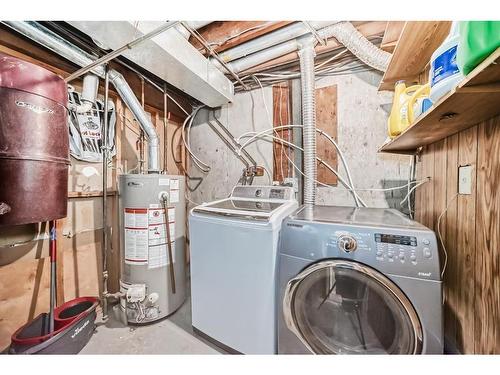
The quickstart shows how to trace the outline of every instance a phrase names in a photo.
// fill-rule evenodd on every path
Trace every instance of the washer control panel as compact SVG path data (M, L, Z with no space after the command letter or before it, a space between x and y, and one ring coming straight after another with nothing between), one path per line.
M352 236L347 234L345 235L341 235L338 240L337 242L339 249L345 251L343 252L349 253L356 250L357 248L357 242L355 238Z

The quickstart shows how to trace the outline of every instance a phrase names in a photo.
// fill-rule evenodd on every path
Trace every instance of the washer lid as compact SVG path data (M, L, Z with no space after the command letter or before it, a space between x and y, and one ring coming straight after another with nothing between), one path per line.
M330 223L345 224L387 227L398 227L420 229L426 228L419 223L409 219L401 213L395 209L377 208L363 208L336 206L319 206L309 207L305 206L295 214L291 216L291 220L298 220L324 222Z
M286 202L276 202L264 200L254 200L233 198L229 198L220 201L198 206L193 209L193 212L205 213L206 214L229 216L237 217L241 219L252 220L264 220L268 221L272 214L279 208L283 206Z

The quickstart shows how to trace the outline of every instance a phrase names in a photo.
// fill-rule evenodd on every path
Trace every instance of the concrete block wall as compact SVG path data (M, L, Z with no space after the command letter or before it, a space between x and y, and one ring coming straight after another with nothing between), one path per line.
M337 85L338 131L338 142L345 155L356 187L365 189L391 187L406 183L408 176L410 157L377 153L378 149L387 137L387 119L392 101L392 93L378 93L377 88L382 75L375 72L364 72L355 74L320 78L316 83L316 88ZM191 162L190 172L192 176L204 177L198 189L190 194L191 200L198 203L224 198L228 196L241 175L243 165L213 132L207 124L207 117L213 115L211 111L204 110L199 113L191 133L192 151L213 168L208 174L200 172ZM235 101L216 111L215 115L224 123L235 136L251 131L260 131L272 126L268 120L265 104L272 115L272 88L267 88L236 94ZM350 193L340 185L332 188L318 187L318 204L351 206L355 204ZM370 207L398 207L402 196L402 191L392 192L369 192L363 191L359 193ZM273 156L271 143L259 140L247 149L254 158L272 173ZM257 178L255 183L268 184L268 177ZM345 177L345 172L339 161L339 170ZM192 181L191 186L195 185L197 181Z

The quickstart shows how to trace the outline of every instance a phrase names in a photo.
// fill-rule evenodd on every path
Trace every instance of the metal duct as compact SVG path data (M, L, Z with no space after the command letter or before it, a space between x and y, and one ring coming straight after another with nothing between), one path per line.
M146 114L137 98L132 90L121 74L115 70L109 70L109 77L110 81L113 85L122 99L140 124L148 139L148 173L155 173L159 172L159 139L154 126Z
M82 92L81 99L82 103L78 105L76 104L68 104L70 109L82 114L91 111L92 107L96 100L98 91L99 83L99 77L91 73L87 73L83 79Z
M303 155L304 171L305 178L304 183L304 204L309 205L314 205L316 201L316 184L317 176L316 153L316 116L314 59L315 55L314 44L314 40L311 36L298 41L299 47L300 68L301 76L303 136L303 147L304 151Z
M317 36L322 39L326 39L334 37L359 59L368 65L378 70L386 71L391 54L380 49L363 36L350 22L344 21L342 22L330 22L330 26L325 27L317 31ZM292 39L278 44L274 43L275 39L271 36L271 42L260 44L266 44L267 48L259 50L247 56L227 63L227 66L235 73L239 73L266 62L292 52L297 51L298 47L297 39ZM247 43L251 45L252 41L238 45L246 51L254 50L253 45L246 47ZM214 60L210 60L222 71L225 72L224 68ZM268 37L266 35L255 40ZM273 33L267 34L272 35Z
M88 65L93 62L96 58L63 39L48 29L35 22L29 21L25 22L21 21L4 21L3 23L20 33L67 59L82 67ZM153 173L159 172L159 139L153 124L147 116L132 90L121 74L114 70L110 70L109 75L110 79L120 96L139 123L142 129L148 137L148 172ZM103 79L106 69L102 66L97 66L91 71Z
M235 60L257 52L289 40L293 39L309 33L312 31L303 23L299 22L288 26L284 27L260 37L256 38L252 40L229 49L219 54L222 59L227 62ZM333 21L324 21L322 22L309 22L308 24L315 29L320 29L336 23ZM212 59L212 62L216 63L217 62Z
M211 21L188 21L186 22L188 26L195 30L199 29L213 22ZM180 24L176 26L175 25L175 29L184 36L185 39L189 39L190 35L190 32L182 25Z

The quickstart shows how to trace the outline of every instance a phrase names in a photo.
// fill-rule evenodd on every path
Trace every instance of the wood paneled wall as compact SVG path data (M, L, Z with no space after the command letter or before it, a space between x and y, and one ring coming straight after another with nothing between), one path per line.
M417 165L418 178L429 176L433 179L417 190L416 199L416 220L433 229L438 233L437 225L440 214L448 207L447 211L442 218L440 228L442 236L448 255L447 267L444 276L445 306L444 311L446 351L455 352L485 354L500 353L500 194L499 190L500 178L500 116L479 124L434 144L425 147ZM458 167L472 165L472 195L458 195Z

